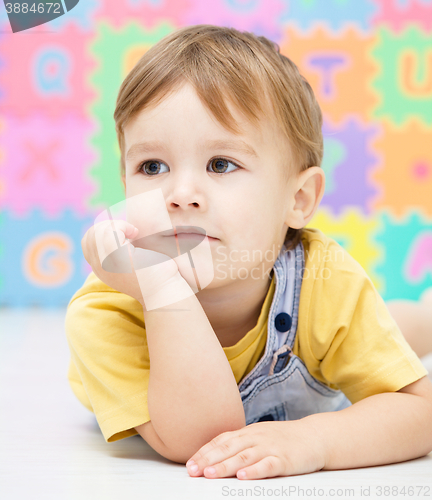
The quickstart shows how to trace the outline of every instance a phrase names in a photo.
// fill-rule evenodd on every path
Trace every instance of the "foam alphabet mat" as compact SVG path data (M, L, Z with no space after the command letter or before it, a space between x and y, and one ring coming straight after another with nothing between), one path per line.
M432 286L432 0L179 0L81 0L71 9L50 22L13 34L4 5L0 4L0 306L65 307L91 270L82 254L81 239L101 211L125 199L119 164L120 154L115 132L113 114L120 84L142 55L159 40L179 28L194 24L213 24L232 27L268 37L279 45L281 52L294 61L313 88L323 112L324 159L322 165L326 175L326 191L319 208L308 226L319 228L343 246L364 268L385 300L399 298L417 300L425 289Z

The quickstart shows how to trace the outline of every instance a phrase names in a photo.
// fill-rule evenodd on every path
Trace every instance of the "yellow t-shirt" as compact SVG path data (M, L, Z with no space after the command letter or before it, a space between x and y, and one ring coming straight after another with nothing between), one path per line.
M331 388L342 390L352 403L378 393L396 391L429 373L406 341L363 268L338 244L317 229L305 228L302 238L305 251L305 268L300 296L298 325L293 351L305 364L310 374ZM94 413L106 442L112 442L138 434L133 428L150 420L147 401L150 366L142 306L138 301L107 286L92 272L70 300L65 320L66 334L71 354L68 379L74 393L84 406ZM251 371L263 354L267 338L267 320L275 289L274 275L262 307L257 325L233 346L223 348L238 383Z

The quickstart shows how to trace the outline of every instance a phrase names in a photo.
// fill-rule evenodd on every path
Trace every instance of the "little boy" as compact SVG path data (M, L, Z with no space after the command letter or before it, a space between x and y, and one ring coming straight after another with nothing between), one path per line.
M176 244L197 241L198 234L179 234L184 227L202 228L208 237L215 277L208 286L167 306L148 308L148 301L184 290L192 284L176 258L166 275L109 272L100 263L93 226L82 239L83 254L94 270L71 299L66 316L66 332L71 354L68 377L75 395L95 416L107 443L138 434L163 457L186 464L190 476L252 479L301 474L321 470L353 468L398 462L426 455L432 450L432 385L421 362L407 343L363 268L340 246L317 229L303 229L312 218L324 193L322 115L312 90L293 63L268 39L228 28L198 24L171 33L145 53L121 85L114 116L121 153L121 175L127 199L161 189L173 228ZM118 222L121 243L138 238L139 226L153 223L144 211L135 214L140 223Z

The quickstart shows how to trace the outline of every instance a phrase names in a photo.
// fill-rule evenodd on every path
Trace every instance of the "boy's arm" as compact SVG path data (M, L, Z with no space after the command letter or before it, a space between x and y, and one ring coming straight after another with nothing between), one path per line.
M102 221L88 229L82 240L83 254L98 278L109 286L138 300L143 307L147 342L150 360L150 373L147 400L151 421L144 432L157 451L170 460L184 462L205 443L223 432L238 429L245 426L245 417L242 402L235 378L225 354L197 297L193 294L185 299L171 302L169 306L146 309L144 298L155 307L170 297L174 299L181 297L183 292L191 288L180 273L175 260L155 273L151 266L143 265L145 261L154 264L154 258L159 252L150 251L139 259L140 271L135 271L134 255L138 256L136 247L133 253L128 243L129 262L124 252L118 254L118 244L124 246L126 238L137 237L137 228L124 220ZM103 269L99 249L104 256L109 256L110 270ZM124 272L128 269L134 268L134 272Z
M227 358L201 305L196 296L192 296L159 309L147 311L143 305L147 341L150 359L150 375L148 391L148 405L152 426L152 430L169 453L163 453L164 449L161 445L156 451L172 460L184 463L203 445L223 432L235 430L245 426L245 418L243 406L236 381ZM158 442L153 435L153 443Z
M319 436L324 442L326 453L325 470L345 469L388 464L414 459L426 455L432 451L432 383L426 376L394 393L383 393L370 396L341 411L316 414L305 417L314 423Z
M314 414L292 421L254 423L236 431L224 433L205 445L193 455L187 464L189 475L195 477L203 475L208 478L236 476L240 479L261 479L269 477L290 476L324 470L347 469L396 463L420 457L432 452L432 385L426 376L414 383L410 384L397 392L382 393L367 397L342 410Z

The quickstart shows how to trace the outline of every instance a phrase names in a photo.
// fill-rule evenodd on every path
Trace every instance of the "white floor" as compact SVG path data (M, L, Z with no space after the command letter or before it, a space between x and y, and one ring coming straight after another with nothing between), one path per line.
M105 442L93 415L76 400L68 384L66 376L69 359L69 353L64 331L64 310L0 309L0 500L49 500L172 499L218 499L226 497L261 497L320 498L324 496L347 498L381 497L404 498L432 498L432 454L418 459L393 465L336 471L324 471L300 476L252 481L240 481L235 478L223 479L190 478L184 466L172 463L158 455L138 436L111 443ZM432 370L432 355L422 359L431 374Z

